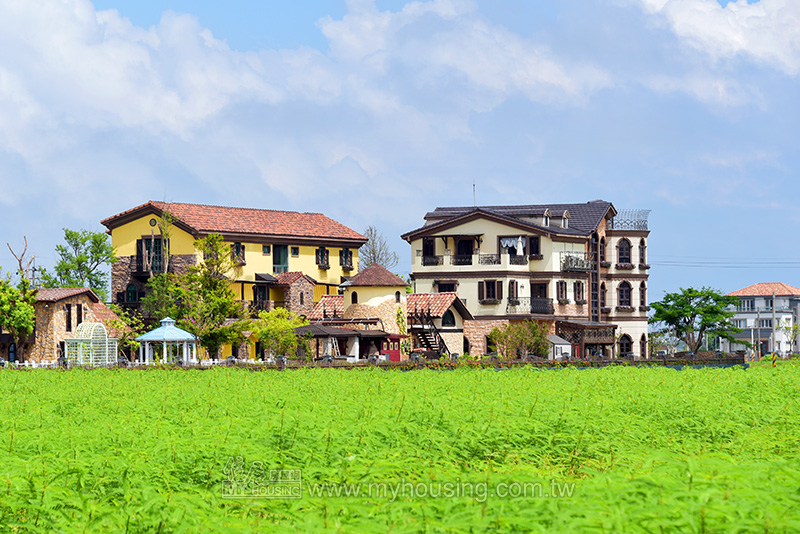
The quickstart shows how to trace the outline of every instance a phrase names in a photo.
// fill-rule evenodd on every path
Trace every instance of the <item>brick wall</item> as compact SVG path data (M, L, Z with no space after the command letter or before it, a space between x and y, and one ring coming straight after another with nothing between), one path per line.
M299 315L309 315L313 309L314 305L313 299L314 293L314 284L305 277L301 277L284 289L285 308ZM302 304L301 301L301 293L302 295Z
M464 336L469 342L470 348L469 353L472 355L483 355L487 353L486 338L495 327L500 328L504 325L514 322L521 322L519 321L511 321L504 319L495 319L487 320L464 320ZM555 321L547 321L548 328L547 334L555 334Z
M379 322L378 328L382 328L386 333L396 334L400 334L397 322L397 314L398 306L404 315L407 312L406 307L406 302L403 300L398 304L393 297L383 302L378 306L372 306L364 304L352 304L348 306L344 313L344 318L380 318L383 324L382 327Z
M137 288L137 292L145 291L146 284L146 280L141 280L132 276L137 267L136 256L123 256L118 258L111 268L111 298L112 302L117 302L117 295L126 291L128 285L132 284ZM188 271L192 267L196 265L196 255L176 255L170 255L169 273L182 274Z
M65 339L74 337L77 326L77 316L76 305L81 304L83 311L82 322L99 322L94 314L91 300L85 294L64 299L57 302L39 302L35 303L36 322L35 345L26 345L23 357L25 361L50 361L56 359L59 355L58 351L59 343ZM66 329L66 311L64 307L71 304L72 326L70 333Z

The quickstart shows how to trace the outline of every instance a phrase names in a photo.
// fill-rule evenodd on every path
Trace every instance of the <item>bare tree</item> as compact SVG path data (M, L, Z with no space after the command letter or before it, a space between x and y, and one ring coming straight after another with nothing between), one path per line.
M27 237L24 235L24 248L21 254L17 255L8 242L7 245L12 254L18 262L19 266L19 274L21 278L30 281L31 266L36 258L33 254L29 260L25 261L25 255L27 252L28 246Z
M359 250L360 266L367 267L375 263L379 264L388 269L391 269L397 265L399 261L398 255L390 249L389 245L385 237L374 226L370 225L365 230L364 235L368 240Z

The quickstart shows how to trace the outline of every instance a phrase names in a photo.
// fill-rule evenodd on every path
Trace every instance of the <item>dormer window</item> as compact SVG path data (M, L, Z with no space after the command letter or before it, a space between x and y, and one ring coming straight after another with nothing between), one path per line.
M569 219L565 217L563 218L562 219L562 225L561 223L562 228L568 228L568 225Z
M547 215L544 216L544 221L543 225L546 227L549 227L550 225L550 217Z

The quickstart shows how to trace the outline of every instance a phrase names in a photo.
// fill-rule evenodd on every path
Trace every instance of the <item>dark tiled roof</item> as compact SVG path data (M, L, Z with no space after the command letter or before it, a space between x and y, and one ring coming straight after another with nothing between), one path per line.
M323 295L312 311L308 316L308 320L319 320L324 318L325 316L330 317L334 316L338 317L342 317L344 313L344 295Z
M787 284L778 282L779 283L758 283L736 291L727 294L726 296L746 297L755 296L762 296L771 297L773 294L777 296L800 296L800 289Z
M599 200L583 203L528 205L496 206L479 206L478 209L492 213L499 216L514 218L541 216L549 209L554 216L561 216L565 210L569 212L569 229L564 229L556 226L542 227L557 233L568 233L572 230L585 235L594 232L607 213L609 209L613 210L613 206L610 202ZM476 207L439 207L425 215L425 220L434 220L449 219L467 214L477 209Z
M361 271L342 285L351 286L380 286L395 287L400 286L405 287L407 282L389 271L384 267L376 263Z
M305 278L313 284L317 284L315 280L301 272L288 272L284 273L279 273L274 276L276 280L278 285L283 285L287 286L294 283L301 278Z
M366 237L320 213L305 213L264 209L229 207L195 204L149 201L149 202L103 220L102 224L109 228L113 228L128 221L129 217L141 211L152 211L159 214L167 210L180 222L200 233L244 234L356 240L366 242Z
M54 302L86 293L91 300L96 303L100 301L96 294L89 288L43 288L38 290L37 297L37 301L42 302Z

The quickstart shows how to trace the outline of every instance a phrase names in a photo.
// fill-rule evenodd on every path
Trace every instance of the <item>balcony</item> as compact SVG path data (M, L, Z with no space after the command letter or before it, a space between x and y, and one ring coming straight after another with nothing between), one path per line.
M469 265L473 265L473 255L457 255L455 256L451 256L452 265L460 266Z
M444 264L444 257L441 255L429 255L425 256L422 256L422 266L439 266Z
M592 261L590 255L585 253L565 252L561 252L561 270L565 272L588 272L592 270Z
M554 315L554 305L552 299L548 298L539 298L521 297L509 301L507 306L506 313L512 315L531 314Z
M524 265L522 266L528 265L528 257L525 255L509 255L508 259L510 265Z

